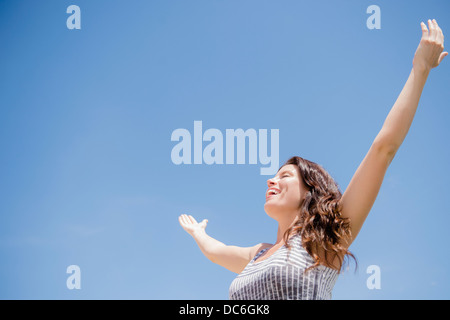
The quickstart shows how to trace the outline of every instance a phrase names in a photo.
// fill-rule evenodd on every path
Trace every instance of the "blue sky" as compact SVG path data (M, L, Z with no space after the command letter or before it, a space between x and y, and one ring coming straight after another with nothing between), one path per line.
M183 127L193 134L194 120L202 121L204 130L214 128L225 134L226 129L279 129L279 164L296 154L325 166L344 191L370 146L407 79L421 34L420 22L435 17L446 36L450 29L450 5L446 0L422 1L204 1L128 1L84 0L22 1L0 0L0 190L0 299L228 299L228 287L236 275L207 260L187 233L179 226L177 217L183 212L208 221L207 233L225 243L243 246L275 241L277 224L264 213L264 195L268 176L260 175L261 164L176 165L171 161L172 131ZM387 172L377 200L351 250L359 260L356 272L353 265L338 279L333 294L333 299L449 299L450 261L447 236L450 214L447 202L450 155L448 145L450 113L448 108L450 63L448 56L429 76L412 127ZM81 8L81 30L69 30L66 26L67 6L74 4ZM68 290L66 283L68 265L78 265L81 270L81 289ZM368 30L366 7L375 4L381 8L381 29ZM368 290L366 268L375 264L381 269L381 289Z

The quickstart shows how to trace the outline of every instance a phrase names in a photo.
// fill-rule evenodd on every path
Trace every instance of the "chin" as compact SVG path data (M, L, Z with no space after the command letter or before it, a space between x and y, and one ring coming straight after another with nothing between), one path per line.
M280 214L277 214L281 211L283 211L281 207L277 205L265 202L264 209L267 215L275 220L278 215Z
M272 202L268 201L264 204L264 209L267 215L272 218L278 221L279 218L284 217L288 214L289 214L296 211L298 212L299 208L291 205L286 205L286 203L282 204L276 202Z

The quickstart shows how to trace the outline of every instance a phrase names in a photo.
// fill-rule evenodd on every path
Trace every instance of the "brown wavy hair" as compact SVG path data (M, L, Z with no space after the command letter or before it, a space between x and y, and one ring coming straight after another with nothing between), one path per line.
M290 164L295 165L299 168L300 176L308 190L305 196L301 201L299 205L300 212L299 218L293 226L285 232L284 237L287 248L290 248L288 241L291 234L300 234L302 239L302 245L315 261L313 265L307 268L305 272L320 265L324 265L335 269L334 260L337 256L339 263L339 273L349 257L353 258L357 266L356 258L343 244L351 235L349 219L341 216L339 204L342 196L339 186L326 170L318 164L298 156L294 156L289 159L278 169ZM323 258L319 257L320 250L324 253Z

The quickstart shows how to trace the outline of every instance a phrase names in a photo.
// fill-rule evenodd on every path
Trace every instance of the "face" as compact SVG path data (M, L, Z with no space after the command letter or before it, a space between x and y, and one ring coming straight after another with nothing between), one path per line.
M296 215L299 211L299 205L304 196L307 191L306 187L304 185L299 172L299 168L295 165L290 164L282 167L275 176L267 181L268 185L268 189L266 192L266 200L264 208L267 214L271 217L277 220L279 218L289 215Z

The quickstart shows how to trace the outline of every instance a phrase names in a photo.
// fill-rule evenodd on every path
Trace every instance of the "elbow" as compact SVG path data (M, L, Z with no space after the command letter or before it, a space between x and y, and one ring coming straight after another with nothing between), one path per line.
M210 254L206 256L212 263L218 264L218 261L217 256L213 255L214 254Z
M387 141L380 139L376 139L372 145L372 149L373 148L381 155L385 157L389 164L391 163L395 156L400 146L397 144Z

